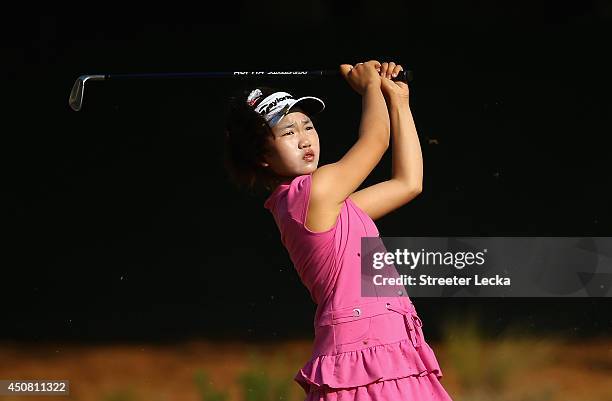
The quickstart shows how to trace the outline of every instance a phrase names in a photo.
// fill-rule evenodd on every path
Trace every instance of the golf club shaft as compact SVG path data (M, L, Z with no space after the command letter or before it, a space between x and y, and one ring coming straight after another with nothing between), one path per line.
M229 77L250 77L273 76L335 76L341 73L337 70L308 70L304 71L232 71L204 72L182 73L147 73L125 74L104 74L106 80L116 79L161 78L184 78ZM403 69L398 76L393 80L399 80L410 81L409 74Z
M132 79L165 79L188 78L211 78L228 77L239 78L254 77L258 78L265 77L280 77L321 76L336 76L340 75L340 71L336 69L331 70L316 70L294 71L230 71L178 73L140 73L114 74L102 74L82 75L77 78L72 88L69 99L69 105L74 111L79 111L82 107L85 85L87 81L115 80ZM413 71L402 70L393 80L396 81L410 82L413 78Z

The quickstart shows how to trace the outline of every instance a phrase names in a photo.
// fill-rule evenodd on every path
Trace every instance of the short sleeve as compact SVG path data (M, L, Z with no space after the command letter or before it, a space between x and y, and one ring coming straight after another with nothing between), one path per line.
M312 235L323 235L333 232L336 228L340 219L339 215L335 224L327 230L319 232L315 232L306 227L305 223L307 215L310 197L312 178L312 174L308 174L297 177L291 184L287 196L287 210L290 217L295 221L308 233Z
M310 174L306 174L298 177L292 181L287 194L287 209L291 218L303 225L305 221L307 209L309 201L312 175Z

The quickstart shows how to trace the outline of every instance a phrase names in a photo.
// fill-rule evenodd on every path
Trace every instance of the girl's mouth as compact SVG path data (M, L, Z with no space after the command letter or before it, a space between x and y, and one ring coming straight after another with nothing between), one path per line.
M303 158L303 160L310 162L314 160L314 154L308 153L310 154L305 155Z

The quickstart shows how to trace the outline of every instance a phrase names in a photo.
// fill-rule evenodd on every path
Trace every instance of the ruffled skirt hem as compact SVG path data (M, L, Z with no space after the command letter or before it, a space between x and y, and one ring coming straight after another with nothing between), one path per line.
M382 380L399 379L405 377L426 375L430 373L440 379L443 374L433 351L424 340L416 349L408 338L395 343L384 344L358 350L332 355L321 355L313 358L295 375L294 380L308 393L312 387L325 389L339 389L363 386Z
M337 389L320 387L312 385L304 401L413 401L453 401L440 382L440 378L433 372L421 375L414 375L401 378L379 381L362 386Z

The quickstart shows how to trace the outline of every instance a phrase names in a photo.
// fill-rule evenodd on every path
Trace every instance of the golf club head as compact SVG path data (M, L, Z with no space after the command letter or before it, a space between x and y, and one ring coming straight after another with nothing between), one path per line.
M82 107L85 85L88 80L104 80L106 75L82 75L78 77L73 86L69 98L69 104L71 108L75 111L79 111Z

